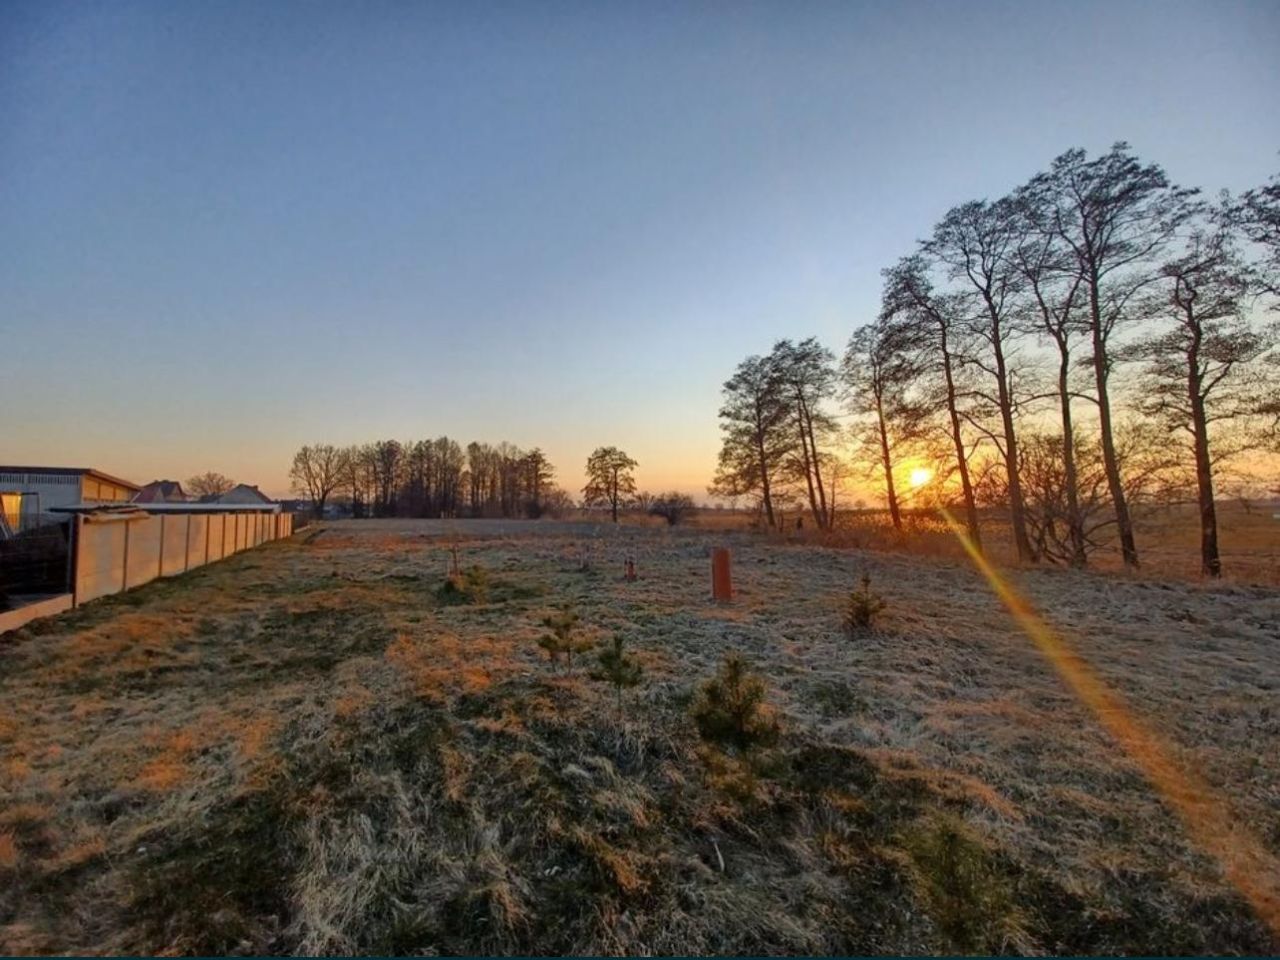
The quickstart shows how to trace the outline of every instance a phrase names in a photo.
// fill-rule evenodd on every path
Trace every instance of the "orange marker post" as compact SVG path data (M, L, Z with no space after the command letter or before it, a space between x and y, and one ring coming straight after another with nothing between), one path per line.
M731 577L731 568L730 551L726 548L715 548L712 552L712 581L713 599L719 602L729 602L732 598L733 593Z

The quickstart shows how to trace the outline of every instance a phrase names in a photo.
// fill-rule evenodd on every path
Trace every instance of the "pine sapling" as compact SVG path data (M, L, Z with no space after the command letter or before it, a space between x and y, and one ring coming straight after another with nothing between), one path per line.
M624 651L624 643L621 636L614 635L612 645L599 652L599 666L591 672L591 678L611 683L615 686L618 714L622 715L622 689L638 685L644 670L638 662Z
M861 582L861 588L853 590L847 600L843 616L843 625L845 633L851 637L872 628L876 618L887 606L882 597L872 591L870 577L864 573Z
M560 612L543 618L543 623L551 632L538 639L539 646L548 651L552 662L558 664L561 655L565 656L569 669L572 670L574 653L588 649L593 645L591 641L576 637L573 630L581 617L570 607L566 606Z
M778 740L780 729L775 712L767 702L767 692L764 680L751 670L740 655L732 653L726 657L716 675L701 686L692 708L692 714L703 739L732 747L745 754L757 747L770 747Z

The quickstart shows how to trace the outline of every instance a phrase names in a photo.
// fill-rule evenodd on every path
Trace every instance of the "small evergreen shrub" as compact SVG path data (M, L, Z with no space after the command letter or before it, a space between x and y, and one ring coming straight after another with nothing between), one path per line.
M744 752L773 745L777 741L780 731L775 712L766 701L766 687L763 679L751 670L741 656L733 652L726 657L716 675L701 686L690 710L703 739Z
M580 618L576 611L567 605L558 612L543 619L543 624L551 631L538 639L538 645L547 651L553 664L558 664L561 656L565 657L569 669L572 669L574 652L583 652L593 646L592 641L575 636L575 628Z
M639 663L625 652L622 636L615 635L611 644L598 654L599 665L591 673L592 678L614 684L616 692L618 713L622 713L622 690L636 685L640 682L643 670Z
M850 638L872 629L879 614L885 610L887 605L883 598L872 591L870 577L864 574L861 580L861 587L852 591L847 599L842 618L844 631Z

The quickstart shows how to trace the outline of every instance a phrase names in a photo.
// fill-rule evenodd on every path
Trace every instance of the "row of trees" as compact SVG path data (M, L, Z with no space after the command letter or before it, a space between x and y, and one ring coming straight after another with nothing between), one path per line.
M1158 165L1143 163L1122 143L1097 158L1072 149L1003 199L966 202L948 211L918 248L886 270L879 318L854 332L841 363L815 340L779 342L769 355L746 358L724 387L723 442L713 494L757 497L768 522L775 523L779 495L804 501L820 528L833 524L836 481L844 471L875 472L895 528L902 528L903 466L928 464L933 495L957 501L970 539L981 549L980 506L998 505L1007 510L1018 558L1084 565L1091 550L1113 535L1130 567L1139 564L1131 501L1156 488L1191 491L1199 505L1203 570L1220 574L1214 480L1246 452L1279 445L1280 400L1274 314L1280 295L1280 179L1233 199L1225 194L1213 201L1172 183ZM844 424L831 411L840 403Z
M304 445L295 455L290 474L295 490L309 498L318 516L335 497L350 505L354 517L537 517L547 514L558 516L578 505L569 494L554 483L554 469L540 449L525 451L506 442L494 446L473 442L464 449L456 442L444 436L435 440L403 444L393 440L343 448L327 444ZM616 524L621 510L635 508L675 526L695 508L691 498L675 491L655 496L637 489L634 472L639 463L617 447L596 448L586 462L587 483L582 491L581 507L605 507Z
M475 517L534 517L572 507L572 497L554 484L554 469L540 449L524 450L505 442L495 445L473 442L464 447L448 437L405 443L389 440L347 447L319 444L304 446L296 454L289 474L295 490L309 498L319 515L332 498L338 497L349 503L354 516L446 517L463 515Z

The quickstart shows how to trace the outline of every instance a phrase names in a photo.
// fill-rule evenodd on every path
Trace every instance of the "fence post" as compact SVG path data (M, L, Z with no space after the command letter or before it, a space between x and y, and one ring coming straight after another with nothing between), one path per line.
M184 540L184 563L183 568L185 574L189 569L190 545L191 523L191 513L186 515L186 528Z
M80 533L83 516L77 513L71 519L68 529L68 588L72 595L72 607L75 608L78 604L78 553L81 540Z
M160 523L157 578L163 577L164 570L163 566L165 545L165 513L160 514Z
M124 537L122 584L121 591L128 590L128 569L129 553L130 531L130 521L127 519L123 521L125 530Z

